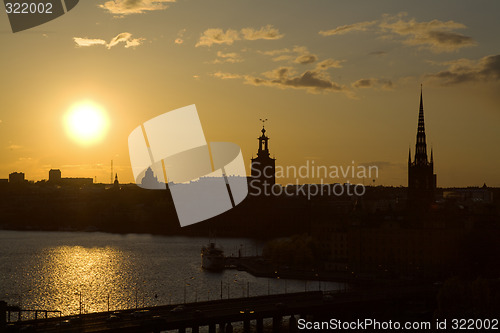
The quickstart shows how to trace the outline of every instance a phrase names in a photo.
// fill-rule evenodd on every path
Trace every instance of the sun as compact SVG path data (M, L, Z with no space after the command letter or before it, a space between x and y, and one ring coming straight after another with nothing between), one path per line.
M109 122L105 111L102 107L90 101L84 101L72 105L66 114L64 120L66 131L69 136L80 144L84 145L88 145L96 143L102 140L106 134L107 130L109 126Z

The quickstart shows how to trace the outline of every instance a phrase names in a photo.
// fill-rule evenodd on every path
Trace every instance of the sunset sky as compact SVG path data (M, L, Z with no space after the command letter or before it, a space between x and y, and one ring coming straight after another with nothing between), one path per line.
M413 1L185 0L82 0L77 7L62 17L36 28L12 34L5 11L0 12L0 178L8 178L9 172L24 172L29 180L47 179L50 168L60 168L64 177L97 177L97 182L110 182L110 159L122 183L133 181L127 144L128 135L137 126L162 113L195 103L208 141L229 141L239 145L247 162L256 153L262 118L267 118L266 128L270 138L270 148L280 166L300 166L313 159L316 165L378 165L380 172L376 184L406 186L408 147L414 150L417 126L420 88L422 82L428 148L433 147L438 186L500 186L500 19L500 1ZM70 136L65 118L72 107L85 101L97 106L107 114L108 126L101 139L84 145Z

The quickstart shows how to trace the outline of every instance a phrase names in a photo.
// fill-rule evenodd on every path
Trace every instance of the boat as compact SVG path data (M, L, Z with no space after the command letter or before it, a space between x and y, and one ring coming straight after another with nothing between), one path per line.
M211 242L207 246L203 246L201 250L202 266L203 269L214 271L220 271L224 269L225 265L225 259L223 250L215 245L215 243Z

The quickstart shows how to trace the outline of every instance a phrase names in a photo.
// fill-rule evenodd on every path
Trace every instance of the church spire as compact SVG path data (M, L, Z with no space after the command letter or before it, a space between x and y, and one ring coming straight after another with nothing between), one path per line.
M408 202L412 207L420 209L427 209L428 205L434 201L434 192L436 188L436 176L433 170L433 153L431 148L430 161L428 161L426 139L424 119L423 98L422 88L421 86L420 102L415 153L415 158L413 162L411 162L411 154L409 158L408 171Z
M416 165L427 165L428 162L427 155L426 137L425 132L424 114L423 105L423 101L422 84L421 86L420 103L418 123L417 132L416 148L415 155L415 161L414 161Z

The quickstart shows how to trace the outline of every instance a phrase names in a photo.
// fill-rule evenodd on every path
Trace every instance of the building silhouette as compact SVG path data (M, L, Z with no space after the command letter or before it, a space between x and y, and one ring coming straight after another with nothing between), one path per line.
M418 206L427 205L434 201L434 197L436 186L436 176L433 168L434 166L432 148L430 155L430 161L428 160L426 139L424 117L423 103L422 88L421 89L419 114L416 141L415 154L413 163L411 157L411 149L409 150L408 165L408 198L410 206Z
M14 184L21 184L25 182L25 174L22 172L14 172L9 174L9 183Z
M262 135L258 137L259 145L257 153L257 157L251 159L251 177L250 184L252 189L260 189L262 190L266 187L270 187L269 188L275 184L275 163L276 159L270 157L269 146L269 137L265 135L266 131L264 124L265 120L262 120L263 124L261 131Z
M48 181L55 184L61 184L62 174L60 170L61 169L51 169L49 172L49 179Z
M145 172L144 176L141 181L141 185L143 188L150 189L165 189L164 184L160 183L158 180L157 176L155 176L153 171L150 166Z
M49 170L49 178L48 182L53 185L70 186L82 187L83 186L89 186L93 184L94 179L92 178L81 178L83 177L72 178L62 177L62 173L60 169L53 169Z

